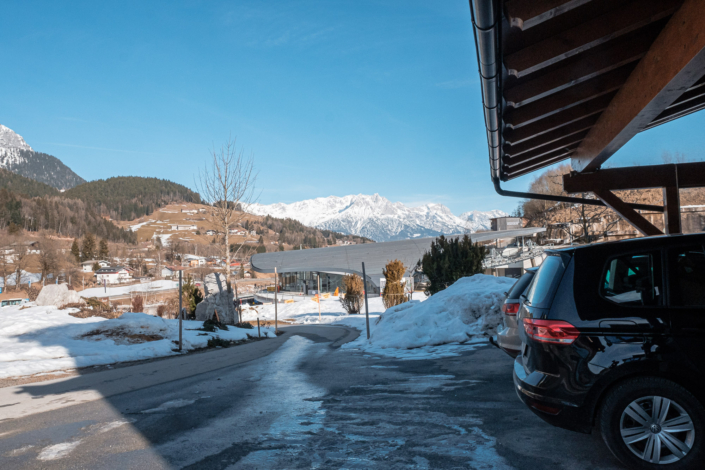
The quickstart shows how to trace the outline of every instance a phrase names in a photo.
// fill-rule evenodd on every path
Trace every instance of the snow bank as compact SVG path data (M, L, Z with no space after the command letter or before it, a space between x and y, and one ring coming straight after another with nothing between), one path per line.
M70 310L58 310L53 306L44 306L21 309L17 307L6 307L0 310L0 378L28 375L71 368L117 363L179 354L171 349L178 347L173 341L178 339L178 320L169 320L140 313L127 313L116 319L105 319L96 317L76 318L69 315ZM220 330L215 333L195 331L202 326L202 322L184 321L183 337L185 350L206 347L209 339L217 336L226 340L245 340L247 333L256 334L256 330L235 328L230 326L228 331ZM273 337L273 329L263 328L261 332ZM145 341L149 336L163 338L152 341Z
M20 274L20 284L36 283L40 282L41 278L41 273L33 273L22 270ZM7 277L7 285L12 286L16 285L16 280L17 274L13 273ZM5 279L2 277L0 277L0 286L5 287Z
M85 289L79 293L81 297L89 298L90 297L102 297L122 295L126 295L131 293L146 292L156 292L162 290L178 289L178 281L164 280L159 280L150 282L126 286L106 287L108 288L100 287Z
M470 277L461 278L448 288L430 297L424 302L408 302L389 309L377 320L375 327L371 334L370 344L379 348L394 348L407 349L468 341L471 336L493 331L501 320L501 305L504 300L504 294L514 283L515 279L478 274Z
M85 303L78 292L68 289L68 285L64 284L51 284L43 287L34 303L38 306L52 306L61 307L68 304Z

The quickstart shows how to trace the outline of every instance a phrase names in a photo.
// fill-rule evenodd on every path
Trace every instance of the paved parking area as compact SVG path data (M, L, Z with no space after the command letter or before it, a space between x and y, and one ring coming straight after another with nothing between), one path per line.
M340 335L325 327L291 328L277 349L254 359L73 406L69 395L58 395L53 400L62 402L58 408L24 417L3 420L0 407L0 468L192 468L225 469L283 468L431 468L528 469L547 468L570 469L621 468L597 436L584 435L553 428L536 417L516 398L511 378L511 358L489 346L463 352L461 356L434 360L398 360L339 348L331 341ZM234 348L191 356L189 360L209 363L225 354L234 354ZM33 384L32 394L45 400L40 384ZM156 362L162 369L181 358Z

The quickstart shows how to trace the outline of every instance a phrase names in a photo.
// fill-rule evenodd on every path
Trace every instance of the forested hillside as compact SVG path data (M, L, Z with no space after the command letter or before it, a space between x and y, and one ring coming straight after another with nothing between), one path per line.
M5 169L0 169L0 188L3 188L15 193L30 197L53 196L61 195L59 191L53 187L48 185L19 175Z
M183 185L156 178L130 177L115 177L104 180L98 180L79 185L64 193L64 197L79 199L93 207L95 211L103 215L107 215L114 220L132 220L151 213L158 208L174 202L187 202L200 203L200 196Z
M296 220L290 219L282 219L269 216L262 217L261 225L275 232L279 233L279 241L297 248L300 246L307 248L316 248L336 244L337 240L354 242L355 243L372 243L373 241L364 237L353 235L347 235L328 230L323 230L306 226ZM247 223L243 226L249 230L253 229L251 223ZM260 230L255 227L259 235Z
M46 230L55 231L59 236L80 237L89 232L101 238L105 238L111 241L132 243L136 243L136 235L131 231L122 229L109 220L102 217L93 209L83 201L56 196L48 196L29 198L21 196L4 189L0 189L0 229L6 228L11 232L21 229L31 231Z
M68 189L85 182L85 180L79 176L57 158L47 154L30 150L18 150L19 158L6 161L5 168L20 175L54 187L58 189Z

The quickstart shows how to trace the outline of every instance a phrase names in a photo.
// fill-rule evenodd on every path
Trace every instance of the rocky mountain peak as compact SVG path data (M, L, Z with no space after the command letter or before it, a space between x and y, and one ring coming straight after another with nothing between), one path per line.
M11 129L1 124L0 125L0 149L10 149L27 150L31 151L33 150L25 141L22 137Z

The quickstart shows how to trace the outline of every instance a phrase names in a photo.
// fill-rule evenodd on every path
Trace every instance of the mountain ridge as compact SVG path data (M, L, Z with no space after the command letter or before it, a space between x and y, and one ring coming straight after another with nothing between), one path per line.
M300 201L289 204L277 203L269 205L253 204L245 209L254 215L268 215L280 218L290 218L312 227L366 237L376 241L387 241L455 234L489 229L489 218L507 215L501 211L471 211L463 214L466 218L456 216L443 204L431 203L416 207L409 207L400 202L392 202L378 194L368 195L359 194L339 197L335 196L324 197Z
M65 190L87 182L57 158L51 155L34 151L18 133L0 123L0 167L19 175L51 186L59 190Z

